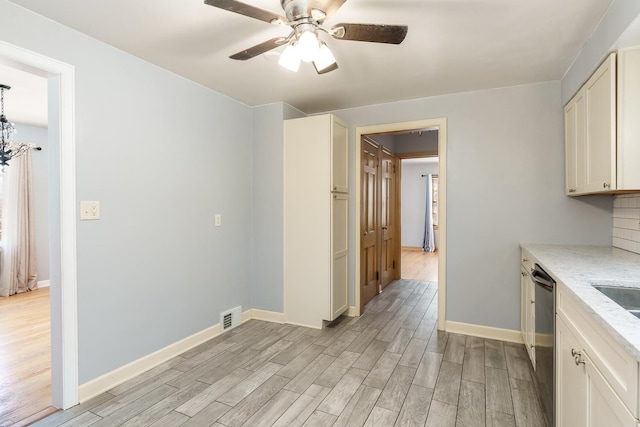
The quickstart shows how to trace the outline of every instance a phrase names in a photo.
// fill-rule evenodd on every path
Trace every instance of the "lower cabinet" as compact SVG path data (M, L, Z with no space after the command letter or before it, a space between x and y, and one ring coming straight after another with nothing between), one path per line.
M636 427L637 421L605 379L584 349L578 334L558 315L556 319L556 427Z
M535 285L531 277L531 269L530 262L523 252L521 263L521 330L525 346L534 368L536 366L535 361Z

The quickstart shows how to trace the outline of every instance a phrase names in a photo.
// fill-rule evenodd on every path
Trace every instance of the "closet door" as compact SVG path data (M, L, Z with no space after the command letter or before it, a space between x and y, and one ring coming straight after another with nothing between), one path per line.
M379 145L367 139L363 139L361 146L361 197L360 240L360 302L361 308L378 293L378 262L379 258L378 249L378 217L377 213L378 199L378 159Z
M397 223L396 214L396 160L392 153L382 146L380 160L380 232L380 244L381 288L384 289L395 277L396 262L395 257Z
M334 320L341 314L348 309L348 224L349 220L348 213L348 195L344 193L335 193L331 195L331 205L332 217L331 230L332 275L331 294L330 298L331 304L330 312L328 320Z

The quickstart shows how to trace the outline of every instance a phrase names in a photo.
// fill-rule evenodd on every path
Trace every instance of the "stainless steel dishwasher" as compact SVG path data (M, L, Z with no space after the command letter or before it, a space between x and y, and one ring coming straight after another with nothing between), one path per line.
M555 287L556 281L538 265L536 264L531 276L535 284L535 356L536 363L534 380L541 402L547 425L553 427L554 423L555 401L554 394L555 390L554 383L555 374L554 359L555 324Z

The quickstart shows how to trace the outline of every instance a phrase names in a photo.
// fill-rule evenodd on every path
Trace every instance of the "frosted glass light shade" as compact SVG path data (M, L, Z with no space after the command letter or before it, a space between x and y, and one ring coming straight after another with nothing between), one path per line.
M298 71L300 64L300 54L297 46L293 44L289 44L282 53L278 62L281 66L291 71L296 72Z
M308 31L304 31L299 37L297 45L300 53L300 58L302 61L309 62L313 61L316 57L320 49L320 45L317 36L314 32Z
M320 72L324 70L332 65L336 63L335 58L331 51L326 44L322 43L322 44L314 60L314 63L318 72Z

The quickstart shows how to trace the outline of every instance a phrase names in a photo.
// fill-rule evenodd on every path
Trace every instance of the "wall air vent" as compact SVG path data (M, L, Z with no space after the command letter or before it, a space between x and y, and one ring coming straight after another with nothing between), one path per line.
M223 332L230 330L241 324L241 314L242 310L241 306L239 306L224 312L220 313L220 323L222 331Z

